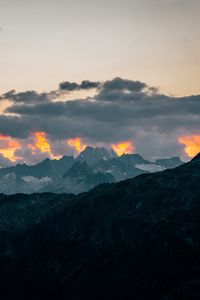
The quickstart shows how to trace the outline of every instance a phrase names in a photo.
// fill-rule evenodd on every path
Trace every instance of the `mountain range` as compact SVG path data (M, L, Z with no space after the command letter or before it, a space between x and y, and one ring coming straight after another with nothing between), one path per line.
M175 168L152 174L147 173L118 183L101 184L88 192L77 195L69 194L36 193L31 195L20 194L8 196L0 194L0 283L1 299L6 300L21 299L39 300L43 299L94 300L110 299L123 300L197 300L200 296L200 193L199 185L200 179L200 154L190 162Z
M122 156L118 156L113 150L108 150L105 148L95 148L88 146L85 150L81 152L77 158L70 156L64 156L58 160L51 160L48 158L38 164L31 166L25 164L21 164L11 167L0 169L0 193L8 194L23 193L45 192L66 193L77 193L84 192L102 183L118 182L119 181L135 177L143 173L148 173L162 171L168 168L174 168L184 163L177 157L157 160L153 162L146 160L139 154L123 154Z

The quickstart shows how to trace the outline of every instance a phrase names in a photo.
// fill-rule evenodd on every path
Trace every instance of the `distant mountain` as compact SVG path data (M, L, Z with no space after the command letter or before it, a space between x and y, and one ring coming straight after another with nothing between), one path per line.
M0 176L2 176L6 175L10 173L14 173L19 176L31 176L35 177L40 178L47 176L49 176L52 178L57 178L59 175L60 177L69 169L70 169L74 162L74 157L72 156L64 156L59 160L51 160L47 158L40 163L33 165L19 164L15 166L11 167L5 168L0 169Z
M93 167L94 170L105 174L112 174L116 180L117 181L119 181L124 180L129 178L133 178L141 174L146 173L146 171L140 169L135 167L135 166L127 163L129 162L124 159L121 159L121 157L117 157L119 158L115 158L108 160L101 160L95 165Z
M115 182L114 178L111 174L95 173L92 168L89 167L86 162L80 163L82 162L78 161L73 164L73 165L70 170L69 170L64 174L62 179L58 180L41 190L41 192L65 193L72 193L77 194L83 192L88 191L98 185L104 183L108 183Z
M159 159L155 161L156 166L157 165L160 165L168 169L174 168L179 166L183 164L183 163L180 159L179 157L171 157L173 158L163 159Z
M152 174L143 174L135 178L117 183L101 185L86 193L77 196L64 194L60 195L50 194L16 195L10 196L0 195L0 288L2 300L24 299L39 300L47 299L72 300L78 299L97 300L133 300L199 300L200 290L200 191L199 185L200 179L200 155L190 162L174 169ZM71 173L80 172L78 168Z
M121 161L125 164L129 166L134 166L138 164L149 164L150 162L144 159L140 154L136 153L137 154L124 154L118 158Z
M149 161L144 159L141 155L137 154L123 154L122 156L113 158L109 160L102 159L97 163L93 166L94 170L104 173L109 173L113 175L117 181L133 178L141 174L146 173L152 173L161 171L165 170L169 168L174 168L184 163L179 158L165 159L161 159L154 162Z
M101 160L108 160L114 158L112 157L117 157L117 156L113 150L110 150L110 151L103 147L99 148L94 148L90 146L87 146L85 150L81 152L77 158L77 160L81 162L85 162L90 166L92 167L93 166Z
M94 183L101 183L105 182L127 180L125 179L133 178L143 173L148 173L162 171L168 168L173 168L182 164L181 160L179 158L165 159L161 159L154 162L147 161L140 154L123 154L119 158L113 150L108 150L102 147L98 148L88 147L75 159L73 156L64 156L59 160L51 160L48 158L40 163L33 166L29 166L25 164L15 166L7 168L0 169L0 192L8 194L20 193L30 193L42 191L71 192L83 191L88 190L89 185L90 186L94 187ZM76 183L78 188L75 190L74 186L70 191L69 186L71 181L63 180L62 178L65 173L68 172L73 165L81 167L81 165L75 162L86 163L90 167L92 173L90 177L91 184L84 184L82 181L82 188L73 178L73 187ZM97 177L97 173L101 173L101 179ZM92 183L91 176L95 176ZM63 186L67 183L68 187ZM55 187L59 184L59 188Z
M72 156L64 156L59 160L51 160L48 158L38 164L31 166L24 164L11 167L7 168L0 169L0 192L8 194L12 194L20 192L26 193L30 193L38 191L43 187L47 185L55 180L62 177L65 172L70 169L73 164L75 160Z

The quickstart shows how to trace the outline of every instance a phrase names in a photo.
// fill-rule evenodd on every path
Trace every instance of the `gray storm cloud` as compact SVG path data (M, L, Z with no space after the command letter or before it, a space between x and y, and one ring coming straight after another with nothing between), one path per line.
M83 90L87 90L97 88L100 86L100 82L94 82L87 80L85 80L80 83L80 84L73 82L64 81L59 84L59 89L62 90L67 91L71 92L69 91Z
M46 93L42 93L40 94L35 91L29 91L17 93L15 90L11 90L4 94L0 97L0 100L10 100L11 102L18 103L23 103L30 104L38 102L44 102L49 101L50 95L52 94Z
M76 137L81 137L87 139L91 144L100 143L110 144L125 140L132 140L138 152L148 158L165 157L182 154L183 146L178 141L178 137L182 135L193 134L200 134L200 95L184 97L176 97L164 95L155 88L149 86L145 83L139 81L127 80L116 78L112 80L99 83L99 82L84 81L80 84L76 83L64 82L60 84L59 89L54 93L54 97L59 90L68 90L68 92L79 89L84 89L97 88L97 95L83 99L63 101L52 101L52 92L39 94L35 92L16 93L15 91L11 91L1 96L11 101L12 105L5 110L9 115L0 115L0 133L23 139L28 138L31 132L38 131L45 131L55 143L60 140Z
M0 96L0 101L3 100L8 100L14 103L23 104L45 103L55 99L61 95L63 96L65 93L69 93L75 91L77 91L95 89L99 88L101 84L100 82L95 82L87 80L83 80L80 84L75 82L64 81L59 84L59 86L58 90L47 92L39 93L35 91L29 91L21 92L17 93L14 89L7 92Z

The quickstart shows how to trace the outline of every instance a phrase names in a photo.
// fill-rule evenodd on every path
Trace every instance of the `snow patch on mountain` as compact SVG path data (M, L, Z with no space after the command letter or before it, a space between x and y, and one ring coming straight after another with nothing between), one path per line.
M31 176L23 176L22 179L24 181L29 185L30 185L33 190L36 191L43 188L44 187L51 183L52 183L52 178L48 177L48 176L40 178L41 179Z
M153 173L156 172L158 172L166 170L166 168L160 165L152 164L136 164L135 167L139 169Z

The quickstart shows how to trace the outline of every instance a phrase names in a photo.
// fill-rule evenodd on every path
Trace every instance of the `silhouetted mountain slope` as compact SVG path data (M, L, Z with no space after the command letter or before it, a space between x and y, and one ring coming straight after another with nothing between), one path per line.
M41 192L45 192L64 193L62 192L68 193L72 193L77 194L79 193L88 191L98 185L104 183L108 183L115 182L115 178L110 174L104 174L99 172L95 173L92 168L89 167L86 162L82 163L78 161L76 161L70 169L64 174L62 179L58 180L41 190Z
M192 162L195 161L199 161L200 159L200 153L196 155L192 160Z
M106 184L98 186L89 192L75 196L45 194L21 195L10 196L0 195L0 283L1 299L28 299L33 300L48 299L75 300L79 299L96 300L109 299L126 300L130 299L147 300L190 300L199 299L200 277L200 160L198 159L175 169L153 174L144 174L135 178L115 184Z

